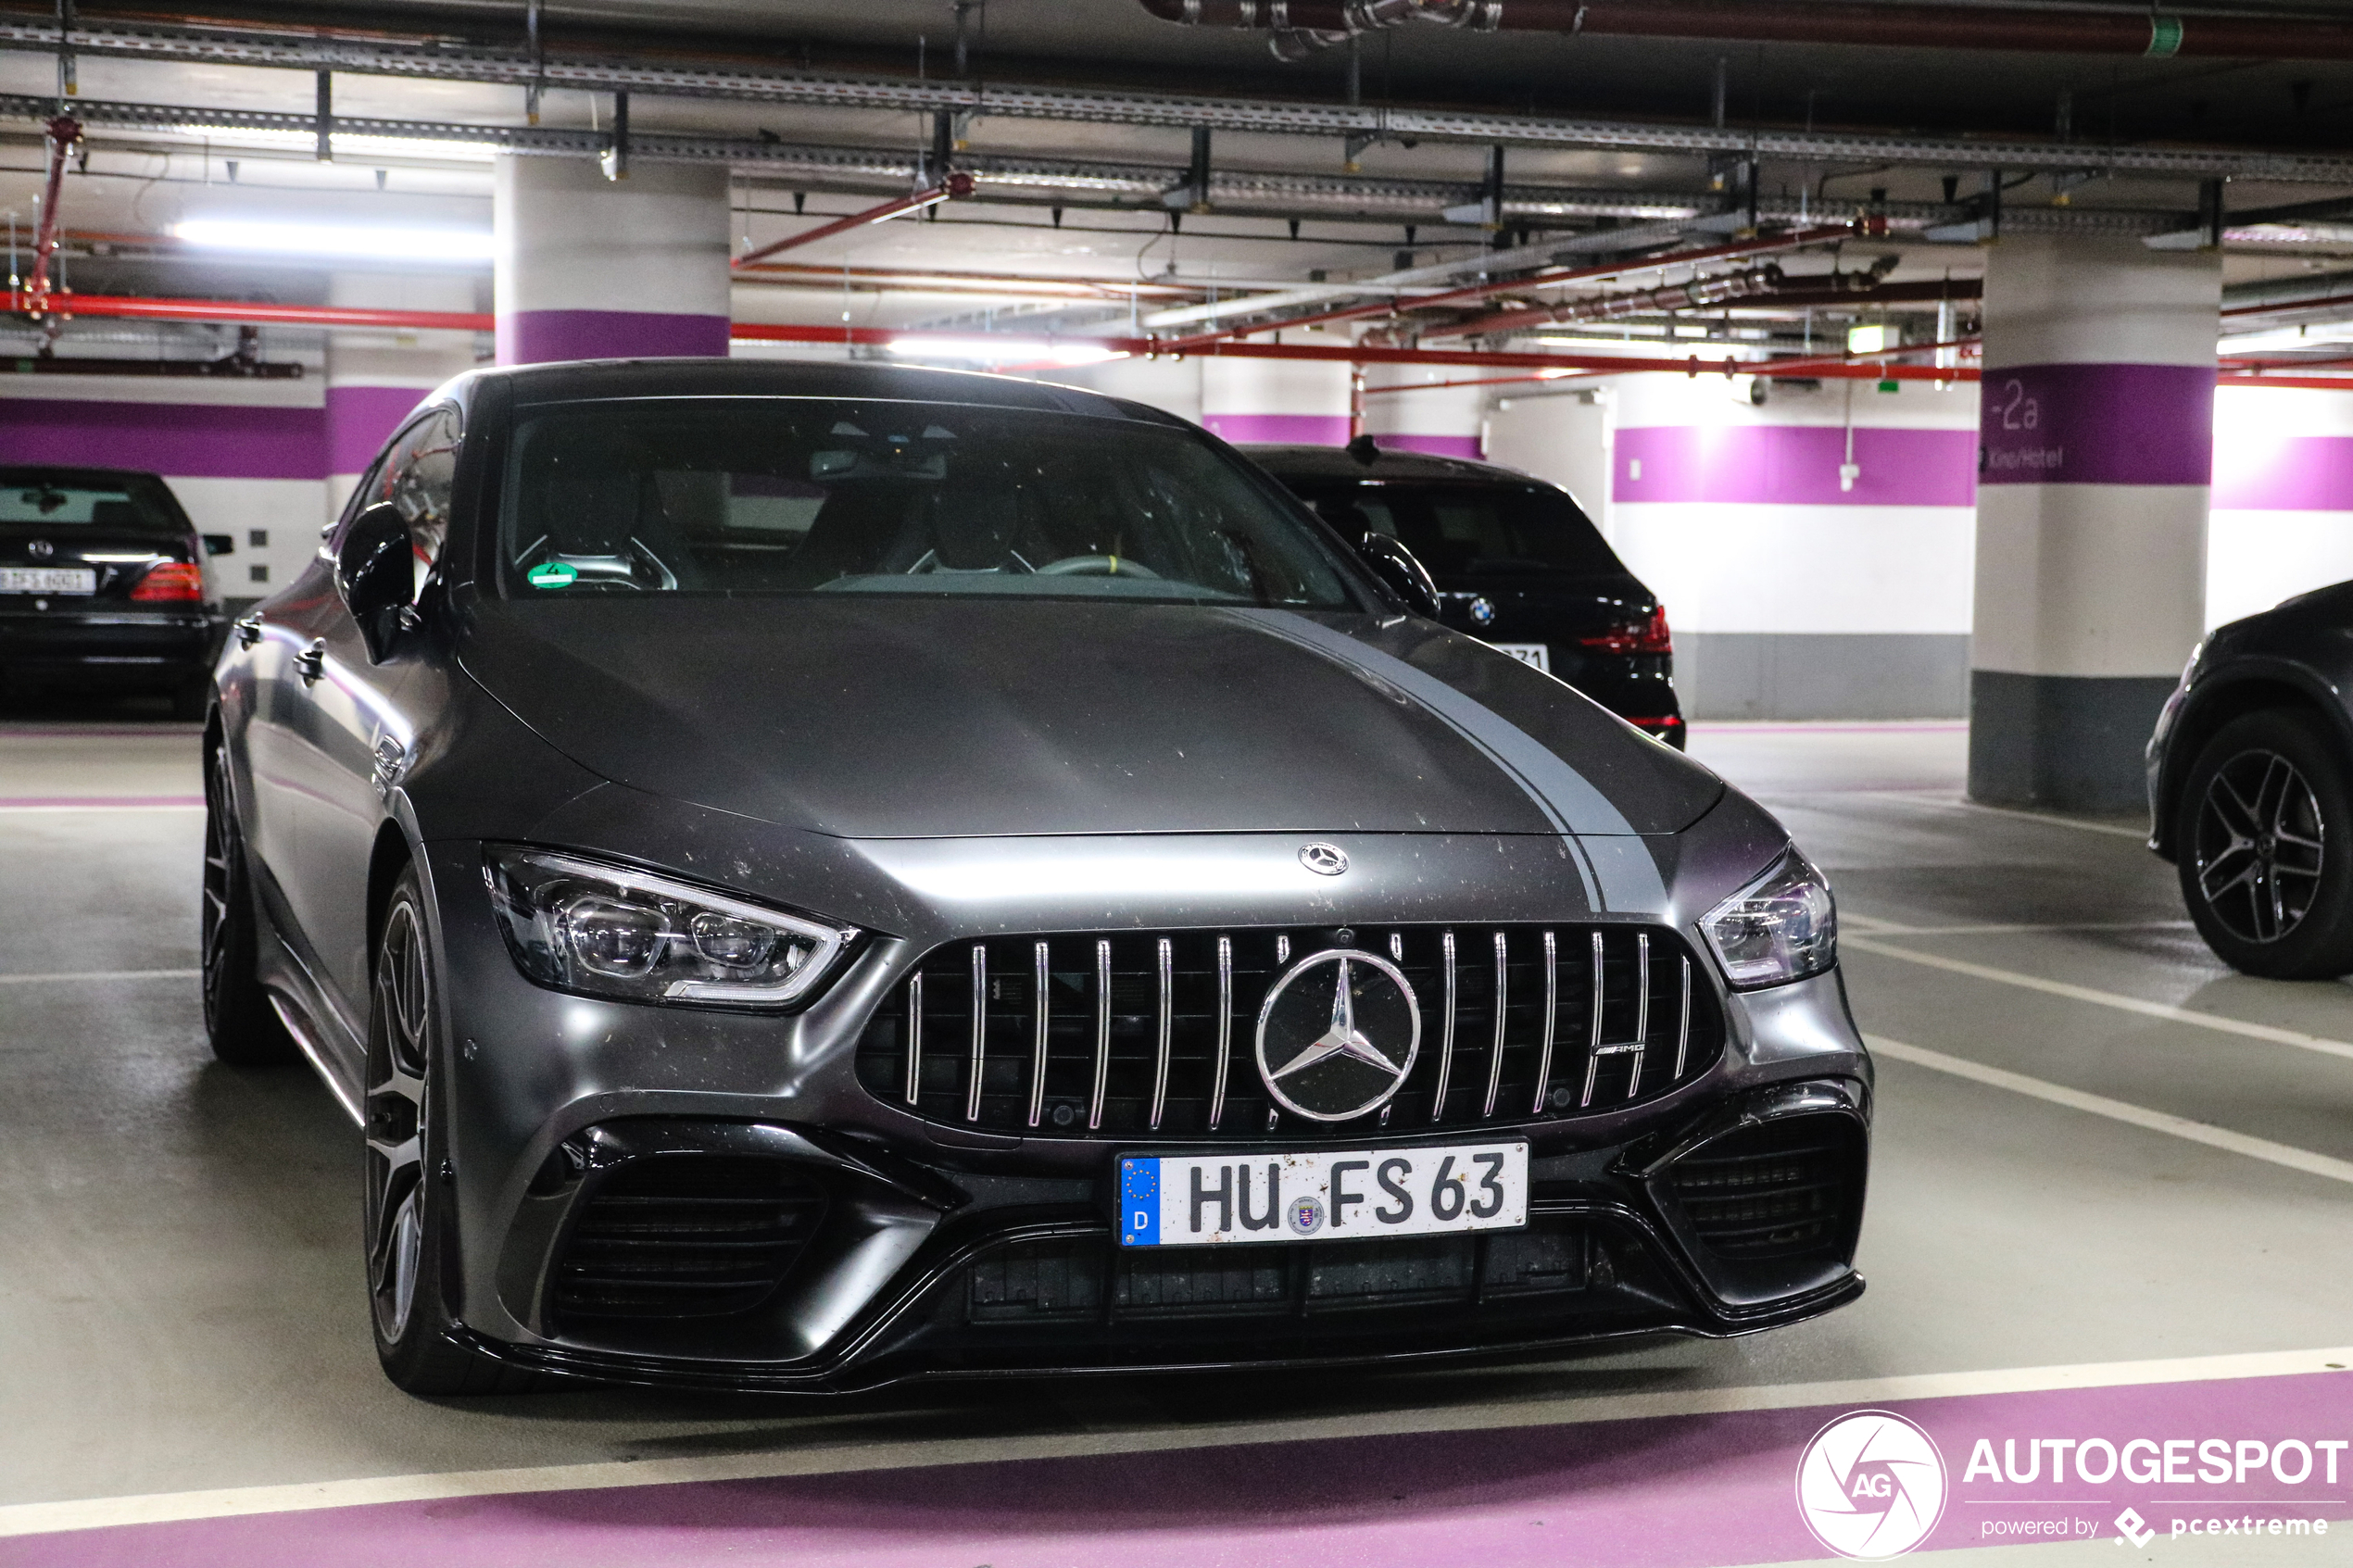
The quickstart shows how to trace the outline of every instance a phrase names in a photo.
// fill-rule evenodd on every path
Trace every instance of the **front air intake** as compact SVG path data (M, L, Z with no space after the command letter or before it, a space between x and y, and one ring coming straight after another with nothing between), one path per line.
M1668 1179L1693 1236L1716 1258L1730 1263L1780 1262L1844 1257L1858 1216L1863 1153L1860 1125L1845 1115L1809 1114L1784 1117L1746 1127L1705 1144L1669 1167Z
M681 1154L635 1159L611 1172L583 1199L556 1268L553 1304L558 1313L573 1318L682 1319L728 1316L755 1310L773 1295L818 1228L825 1207L824 1193L787 1161L761 1158Z

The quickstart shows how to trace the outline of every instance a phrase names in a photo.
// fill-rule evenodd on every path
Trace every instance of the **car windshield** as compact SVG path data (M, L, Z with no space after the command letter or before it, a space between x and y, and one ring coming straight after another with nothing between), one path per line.
M1254 476L1191 431L1123 420L989 407L874 400L759 397L621 400L555 406L520 418L506 464L499 525L503 590L513 597L589 594L835 594L950 595L1249 604L1306 608L1358 608L1324 543Z
M160 481L147 475L19 468L0 470L0 528L15 532L92 528L109 532L177 536L189 526Z
M1288 483L1349 538L1367 530L1397 537L1440 579L1492 575L1621 573L1626 570L1591 521L1566 493L1544 485L1508 483L1468 484L1422 481L1300 480Z

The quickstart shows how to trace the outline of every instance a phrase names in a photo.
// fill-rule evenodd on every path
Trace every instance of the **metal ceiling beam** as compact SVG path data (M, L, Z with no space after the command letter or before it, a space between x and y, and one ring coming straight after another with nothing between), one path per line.
M1655 124L1485 112L1466 109L1224 97L1031 84L848 76L755 69L734 62L649 61L532 54L528 49L228 29L102 24L82 20L62 30L54 15L0 14L0 48L55 55L61 47L79 55L376 75L765 103L811 107L1001 116L1010 118L1295 134L1327 138L1422 139L1703 156L1727 154L1781 159L1898 163L1953 169L2083 170L2353 185L2353 158L2293 152L2210 147L2118 146L2092 143Z

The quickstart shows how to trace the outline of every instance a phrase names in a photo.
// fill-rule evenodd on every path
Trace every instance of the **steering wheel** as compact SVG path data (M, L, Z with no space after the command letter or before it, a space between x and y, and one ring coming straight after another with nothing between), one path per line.
M1039 575L1131 576L1140 579L1159 580L1161 574L1129 558L1098 554L1066 557L1036 568Z

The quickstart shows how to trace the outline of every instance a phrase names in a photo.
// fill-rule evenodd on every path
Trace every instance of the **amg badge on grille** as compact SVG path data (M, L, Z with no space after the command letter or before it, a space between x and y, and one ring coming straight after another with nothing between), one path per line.
M1310 1120L1335 1123L1369 1113L1387 1102L1406 1081L1417 1054L1420 1026L1416 995L1402 970L1381 958L1354 948L1335 948L1302 959L1273 984L1261 1009L1255 1040L1256 1067L1271 1097L1280 1105Z

